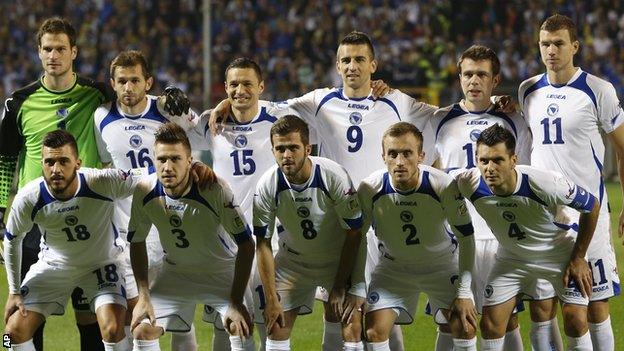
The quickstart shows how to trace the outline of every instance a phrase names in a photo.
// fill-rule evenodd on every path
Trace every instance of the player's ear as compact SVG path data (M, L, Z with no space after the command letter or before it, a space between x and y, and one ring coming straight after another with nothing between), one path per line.
M310 156L312 151L312 145L308 144L306 146L305 144L305 148L306 156Z
M264 82L263 80L259 82L259 94L262 94L264 90Z
M371 62L371 73L372 73L376 72L377 66L377 62L374 58Z
M113 77L112 76L109 80L111 86L114 90L115 84L115 82Z
M577 53L580 47L580 42L578 40L574 40L576 41L572 42L573 51L573 55Z
M76 162L76 170L80 169L82 161L79 157Z
M146 91L149 91L151 88L153 84L153 77L150 77L146 79Z
M492 88L493 88L497 87L500 82L501 78L500 72L499 74L496 74L493 78L493 84Z
M72 61L75 60L77 56L78 50L77 46L72 46L71 49L72 57Z

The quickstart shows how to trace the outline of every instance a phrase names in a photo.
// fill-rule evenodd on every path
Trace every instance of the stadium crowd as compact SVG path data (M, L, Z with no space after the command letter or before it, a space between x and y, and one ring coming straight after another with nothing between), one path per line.
M567 15L578 23L581 42L580 64L587 70L610 81L616 88L620 97L624 95L624 6L620 0L564 1L431 1L364 0L347 2L319 1L237 0L233 1L212 1L212 102L224 97L222 72L231 60L240 56L251 56L265 68L267 85L264 98L278 100L299 95L316 87L341 85L334 67L336 42L353 29L370 33L382 68L374 75L397 87L426 87L441 90L441 105L457 100L460 90L456 85L456 60L460 53L473 43L484 44L496 50L502 62L503 85L514 91L520 82L542 70L536 43L538 24L554 11ZM1 2L0 10L4 15L0 25L0 49L4 54L0 66L0 97L4 98L12 91L37 77L39 66L37 53L31 49L37 27L42 18L55 14L67 17L78 28L80 49L75 69L81 74L103 80L107 78L107 67L115 54L125 49L141 49L151 61L156 73L155 93L168 84L175 84L188 92L194 107L203 107L202 74L202 2L198 0L72 1L48 0L43 7L40 1L27 0L18 2Z

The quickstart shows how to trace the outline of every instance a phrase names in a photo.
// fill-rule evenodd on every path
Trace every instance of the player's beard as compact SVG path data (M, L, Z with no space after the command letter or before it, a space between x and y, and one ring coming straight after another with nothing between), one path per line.
M74 181L76 179L77 173L78 172L74 171L71 176L70 178L65 178L65 184L58 186L54 186L52 181L52 177L49 178L51 179L46 179L46 182L48 186L52 192L54 196L62 195L66 190Z

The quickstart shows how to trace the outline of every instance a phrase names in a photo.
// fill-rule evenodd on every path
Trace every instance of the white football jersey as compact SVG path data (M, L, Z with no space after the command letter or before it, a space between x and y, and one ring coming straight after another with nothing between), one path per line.
M176 265L175 269L196 271L199 267L208 272L220 272L233 270L237 251L237 243L251 239L251 233L228 185L221 178L209 188L202 190L193 182L183 195L177 199L167 195L155 173L150 178L140 183L133 194L132 209L129 225L128 239L131 243L145 241L149 229L152 224L156 225L165 254L165 260L172 265Z
M467 236L473 234L471 220L464 200L454 186L449 186L453 181L453 177L432 167L420 165L419 187L408 192L401 192L393 186L391 177L386 169L378 170L363 180L358 189L358 193L366 227L371 223L380 243L384 246L380 250L390 258L402 262L425 262L453 251L456 246L446 228L447 219L455 235Z
M490 190L478 169L474 168L458 175L456 179L461 193L464 197L473 203L479 213L487 222L500 244L498 254L508 258L524 260L559 262L569 260L575 236L570 229L579 230L574 221L565 215L562 206L569 206L581 212L590 212L596 200L588 191L568 180L561 174L536 168L531 166L516 165L517 182L514 193L508 196L496 196Z
M493 106L484 111L472 112L467 110L458 103L436 111L431 122L435 137L435 146L436 156L439 160L441 168L448 172L458 169L467 169L476 167L476 142L482 131L496 123L513 132L516 141L516 152L519 164L529 164L531 143L531 136L527 124L521 116L517 113L509 115L495 111ZM468 208L473 221L475 233L475 239L480 240L494 239L491 230L469 202Z
M114 200L130 196L142 171L137 169L130 172L111 169L100 170L83 168L77 174L79 185L77 192L71 199L60 201L55 198L42 177L35 179L19 191L12 204L7 227L7 238L25 235L35 224L39 225L42 234L40 248L39 259L54 265L89 267L113 260L123 248L116 243L119 233L113 222L113 215L115 207Z
M600 128L606 133L611 133L624 122L624 114L618 100L614 87L606 81L579 69L567 84L557 85L549 83L547 74L538 75L523 82L520 86L518 94L521 108L533 134L533 142L531 164L538 168L558 171L575 183L583 187L599 198L602 203L602 213L607 214L606 195L602 171L604 159L605 147L600 134Z
M371 96L364 98L355 99L346 97L341 88L324 89L317 89L300 97L287 100L286 104L296 110L302 118L318 132L320 155L333 160L343 166L350 174L355 184L359 184L362 179L376 170L385 167L382 158L382 136L385 130L393 124L402 121L411 122L424 134L424 149L426 156L425 163L430 165L433 161L433 141L430 134L431 128L428 121L437 107L420 102L396 89L383 97L375 99Z
M142 167L154 168L154 152L155 134L158 128L169 121L167 113L159 109L156 96L147 95L148 102L144 111L135 116L125 114L116 103L109 103L101 106L94 112L95 133L100 159L104 162L112 162L117 169L130 169ZM130 217L131 195L129 197L118 202L120 211L116 214L122 236L125 240L127 233L127 225ZM148 241L156 243L158 238L154 227L148 237ZM191 109L190 115L197 117Z
M272 152L270 130L277 119L286 115L298 115L295 111L286 106L260 101L258 114L249 123L240 124L230 118L219 135L212 137L208 128L208 119L203 117L193 132L189 132L200 136L203 141L198 147L203 150L211 150L213 157L213 169L218 176L234 186L233 190L236 198L239 202L246 219L250 223L252 218L253 194L260 178L271 166L275 165L275 159Z
M276 216L286 230L280 237L280 250L284 249L298 256L298 260L306 262L329 262L339 259L345 238L345 230L362 228L362 217L356 191L349 176L343 167L328 159L320 157L310 157L312 164L312 173L307 183L300 187L291 185L277 165L270 168L260 179L254 198L253 221L255 235L271 238Z

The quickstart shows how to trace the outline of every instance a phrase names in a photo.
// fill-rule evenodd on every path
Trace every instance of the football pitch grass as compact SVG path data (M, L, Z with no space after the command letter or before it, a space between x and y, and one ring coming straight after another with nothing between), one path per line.
M45 351L56 351L79 350L79 338L70 306L64 316L51 316L46 325L44 347ZM417 312L413 324L404 326L403 329L406 351L434 350L436 334L436 327L430 317L423 313L427 297L421 295ZM291 338L292 349L297 351L320 350L322 335L322 305L317 302L313 314L301 316L296 321ZM623 272L624 250L621 239L617 237L616 224L621 209L622 197L618 183L608 183L607 187L612 211L612 235L617 257L619 271ZM612 325L615 337L616 350L624 350L624 301L621 296L610 300ZM196 312L195 321L199 350L211 350L212 326L201 321L201 308L197 308ZM529 314L527 310L519 315L522 336L525 350L530 350L530 343L529 339L530 323ZM4 307L7 295L6 271L0 268L0 301ZM167 333L161 340L161 346L162 350L168 350L170 337ZM0 324L4 331L4 320Z

